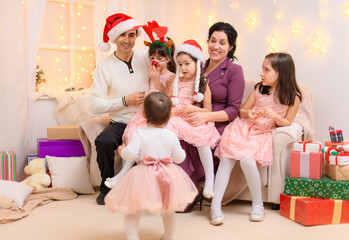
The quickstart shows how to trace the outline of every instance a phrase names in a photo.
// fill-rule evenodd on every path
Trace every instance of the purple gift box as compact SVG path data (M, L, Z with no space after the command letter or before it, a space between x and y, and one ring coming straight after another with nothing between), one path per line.
M37 148L38 154L40 158L45 158L46 155L50 156L59 157L71 157L84 156L86 155L84 151L83 146L80 140L48 140L45 138L38 138L37 141Z

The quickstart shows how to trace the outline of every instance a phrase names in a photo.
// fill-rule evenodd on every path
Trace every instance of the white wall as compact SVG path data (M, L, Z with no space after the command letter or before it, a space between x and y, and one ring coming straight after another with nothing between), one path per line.
M203 45L207 56L206 44L209 16L212 15L212 21L226 21L231 23L237 30L239 34L237 51L238 63L244 68L245 79L259 79L259 73L261 69L261 64L268 51L268 44L267 39L274 31L278 32L281 39L281 50L289 52L293 56L296 66L297 79L299 83L307 84L313 90L314 100L314 110L316 122L315 139L323 142L328 139L328 126L332 125L343 130L344 138L349 140L349 109L345 103L349 103L349 85L348 81L349 71L349 16L344 16L343 10L348 1L344 0L329 1L319 0L274 0L243 0L199 0L191 1L185 0L167 1L148 0L145 5L147 10L145 18L149 20L156 20L161 24L169 27L169 36L173 37L176 45L190 38L197 38ZM328 39L324 54L308 54L309 46L307 39L312 37L316 30L320 30ZM246 19L252 11L257 14L257 25L253 28L247 28ZM297 35L292 34L292 25L297 18L303 24L303 30ZM275 17L277 11L282 12L282 17L279 21ZM328 12L325 18L319 14L323 11ZM234 3L239 5L237 9L230 7Z
M141 23L146 23L146 21L157 20L160 25L166 25L169 29L168 35L173 38L177 46L185 40L196 37L202 45L205 53L207 55L206 45L209 15L213 16L211 22L222 21L230 22L237 30L239 34L237 51L238 63L244 68L245 79L259 79L261 64L268 51L267 39L274 31L278 32L281 39L281 50L288 51L295 59L297 79L300 83L307 84L313 90L314 98L314 110L316 122L315 139L323 142L329 139L327 129L330 124L343 130L345 139L349 140L349 111L346 103L349 103L349 84L347 80L349 73L349 17L345 17L342 12L347 0L325 1L321 0L275 0L243 0L178 0L174 1L170 0L159 1L155 0L130 0L126 3L122 0L109 0L110 8L110 13L121 12L132 15ZM53 115L42 117L41 107L50 109L48 114L54 114L54 110L49 107L56 107L55 100L46 100L50 102L45 103L40 101L35 103L34 109L38 114L33 116L36 130L36 136L45 138L46 126L54 126L57 122ZM311 37L318 28L329 38L324 54L308 55L309 45L307 38ZM292 25L297 18L303 25L303 30L298 36L291 33ZM253 28L247 28L246 19L253 11L257 17L257 25ZM149 40L144 33L137 43L137 47L145 48L142 43L144 39ZM275 17L277 11L282 12L282 18L277 21ZM327 10L327 17L320 17L320 11ZM238 3L238 8L234 9L230 5Z

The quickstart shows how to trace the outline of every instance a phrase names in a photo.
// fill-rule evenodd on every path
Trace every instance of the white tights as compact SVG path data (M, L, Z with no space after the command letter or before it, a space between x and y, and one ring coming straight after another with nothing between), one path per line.
M219 166L216 175L215 183L214 188L214 196L212 200L211 206L211 210L220 210L223 197L229 182L230 176L233 169L236 163L236 160L225 158L221 158ZM252 197L252 202L253 206L258 205L263 206L261 191L261 184L260 175L258 171L255 159L247 159L239 162L243 172Z
M212 152L209 146L200 146L202 147L197 147L200 159L202 163L205 174L205 186L210 186L212 189L214 185L214 168L213 161Z
M138 213L127 215L125 215L125 220L124 225L125 223L125 229L127 240L137 240L139 239L138 232L139 223L141 215L141 212L136 212ZM174 234L175 236L175 213L173 212L165 212L161 214L163 222L164 228L164 233L162 237L163 240L171 239L175 239Z

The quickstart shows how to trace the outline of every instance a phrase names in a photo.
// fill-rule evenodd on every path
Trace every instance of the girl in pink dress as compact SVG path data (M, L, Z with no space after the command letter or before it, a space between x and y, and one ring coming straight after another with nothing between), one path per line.
M167 128L175 132L178 138L198 148L198 152L205 172L205 185L203 191L203 195L207 198L213 198L214 175L213 160L211 149L215 147L218 142L220 135L215 127L214 122L208 122L195 127L186 121L186 117L193 111L211 111L211 93L206 80L203 76L201 70L201 65L205 63L205 59L200 46L195 40L187 40L176 49L174 56L177 66L176 76L168 91L169 96L171 96L174 106L172 112L172 116L169 121Z
M235 165L236 161L239 161L252 197L252 211L250 215L250 221L264 221L264 210L261 192L261 184L260 177L256 164L266 167L271 165L273 161L272 150L272 135L273 131L276 127L287 126L291 124L297 113L302 97L301 93L297 84L295 74L295 66L292 57L286 53L270 53L265 58L262 65L261 82L257 83L254 89L250 94L240 110L239 116L225 128L220 141L214 154L220 158L220 162L216 177L214 189L214 196L211 206L211 224L216 225L223 224L224 216L221 210L221 204L223 196L230 178L230 174Z
M162 31L162 35L156 35L161 39L155 40L153 36L153 31L158 31L155 29L160 29L164 28L158 25L156 21L148 22L148 25L142 26L150 38L152 42L145 42L145 46L149 46L148 54L151 65L149 68L148 72L150 79L149 88L149 92L159 91L165 93L168 87L170 82L172 82L175 77L176 66L174 61L172 57L175 49L174 45L173 40L169 38L164 36L168 30ZM130 140L132 135L137 128L146 127L147 123L143 115L143 109L140 109L129 121L125 130L123 134L122 141L126 146ZM112 178L107 178L104 184L111 189L119 180L135 163L129 162L125 162L125 163L122 169L117 175Z
M122 158L129 161L136 161L137 165L135 166L122 177L105 197L106 206L113 212L117 211L125 214L125 228L127 239L138 240L138 225L141 214L145 211L153 213L160 213L162 217L165 231L161 239L166 240L175 240L175 211L183 211L187 205L192 201L197 194L197 189L186 173L178 166L172 163L181 163L185 158L185 152L181 147L178 139L176 135L165 127L170 117L172 104L170 98L164 94L159 92L153 92L146 97L144 101L144 114L147 121L147 127L137 129L132 136L127 146L124 144L119 147L118 151Z

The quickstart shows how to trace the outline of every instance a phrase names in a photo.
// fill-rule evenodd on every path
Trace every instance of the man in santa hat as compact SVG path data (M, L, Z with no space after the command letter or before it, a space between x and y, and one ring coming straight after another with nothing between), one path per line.
M95 70L94 79L91 96L91 107L93 112L98 114L103 113L108 113L111 117L111 121L107 127L97 136L95 142L97 153L97 160L101 173L102 180L100 186L100 193L97 198L97 204L104 205L104 198L110 189L104 183L106 179L115 175L114 170L114 159L115 155L114 151L122 144L122 136L125 128L129 120L139 109L144 99L145 93L149 88L148 66L149 67L147 52L146 50L133 49L137 37L142 33L138 29L139 24L131 17L121 13L117 13L108 17L104 28L103 41L98 46L104 51L108 51L110 47L109 41L116 44L116 51L108 57L99 62ZM133 163L127 163L123 168L124 173L131 168Z

